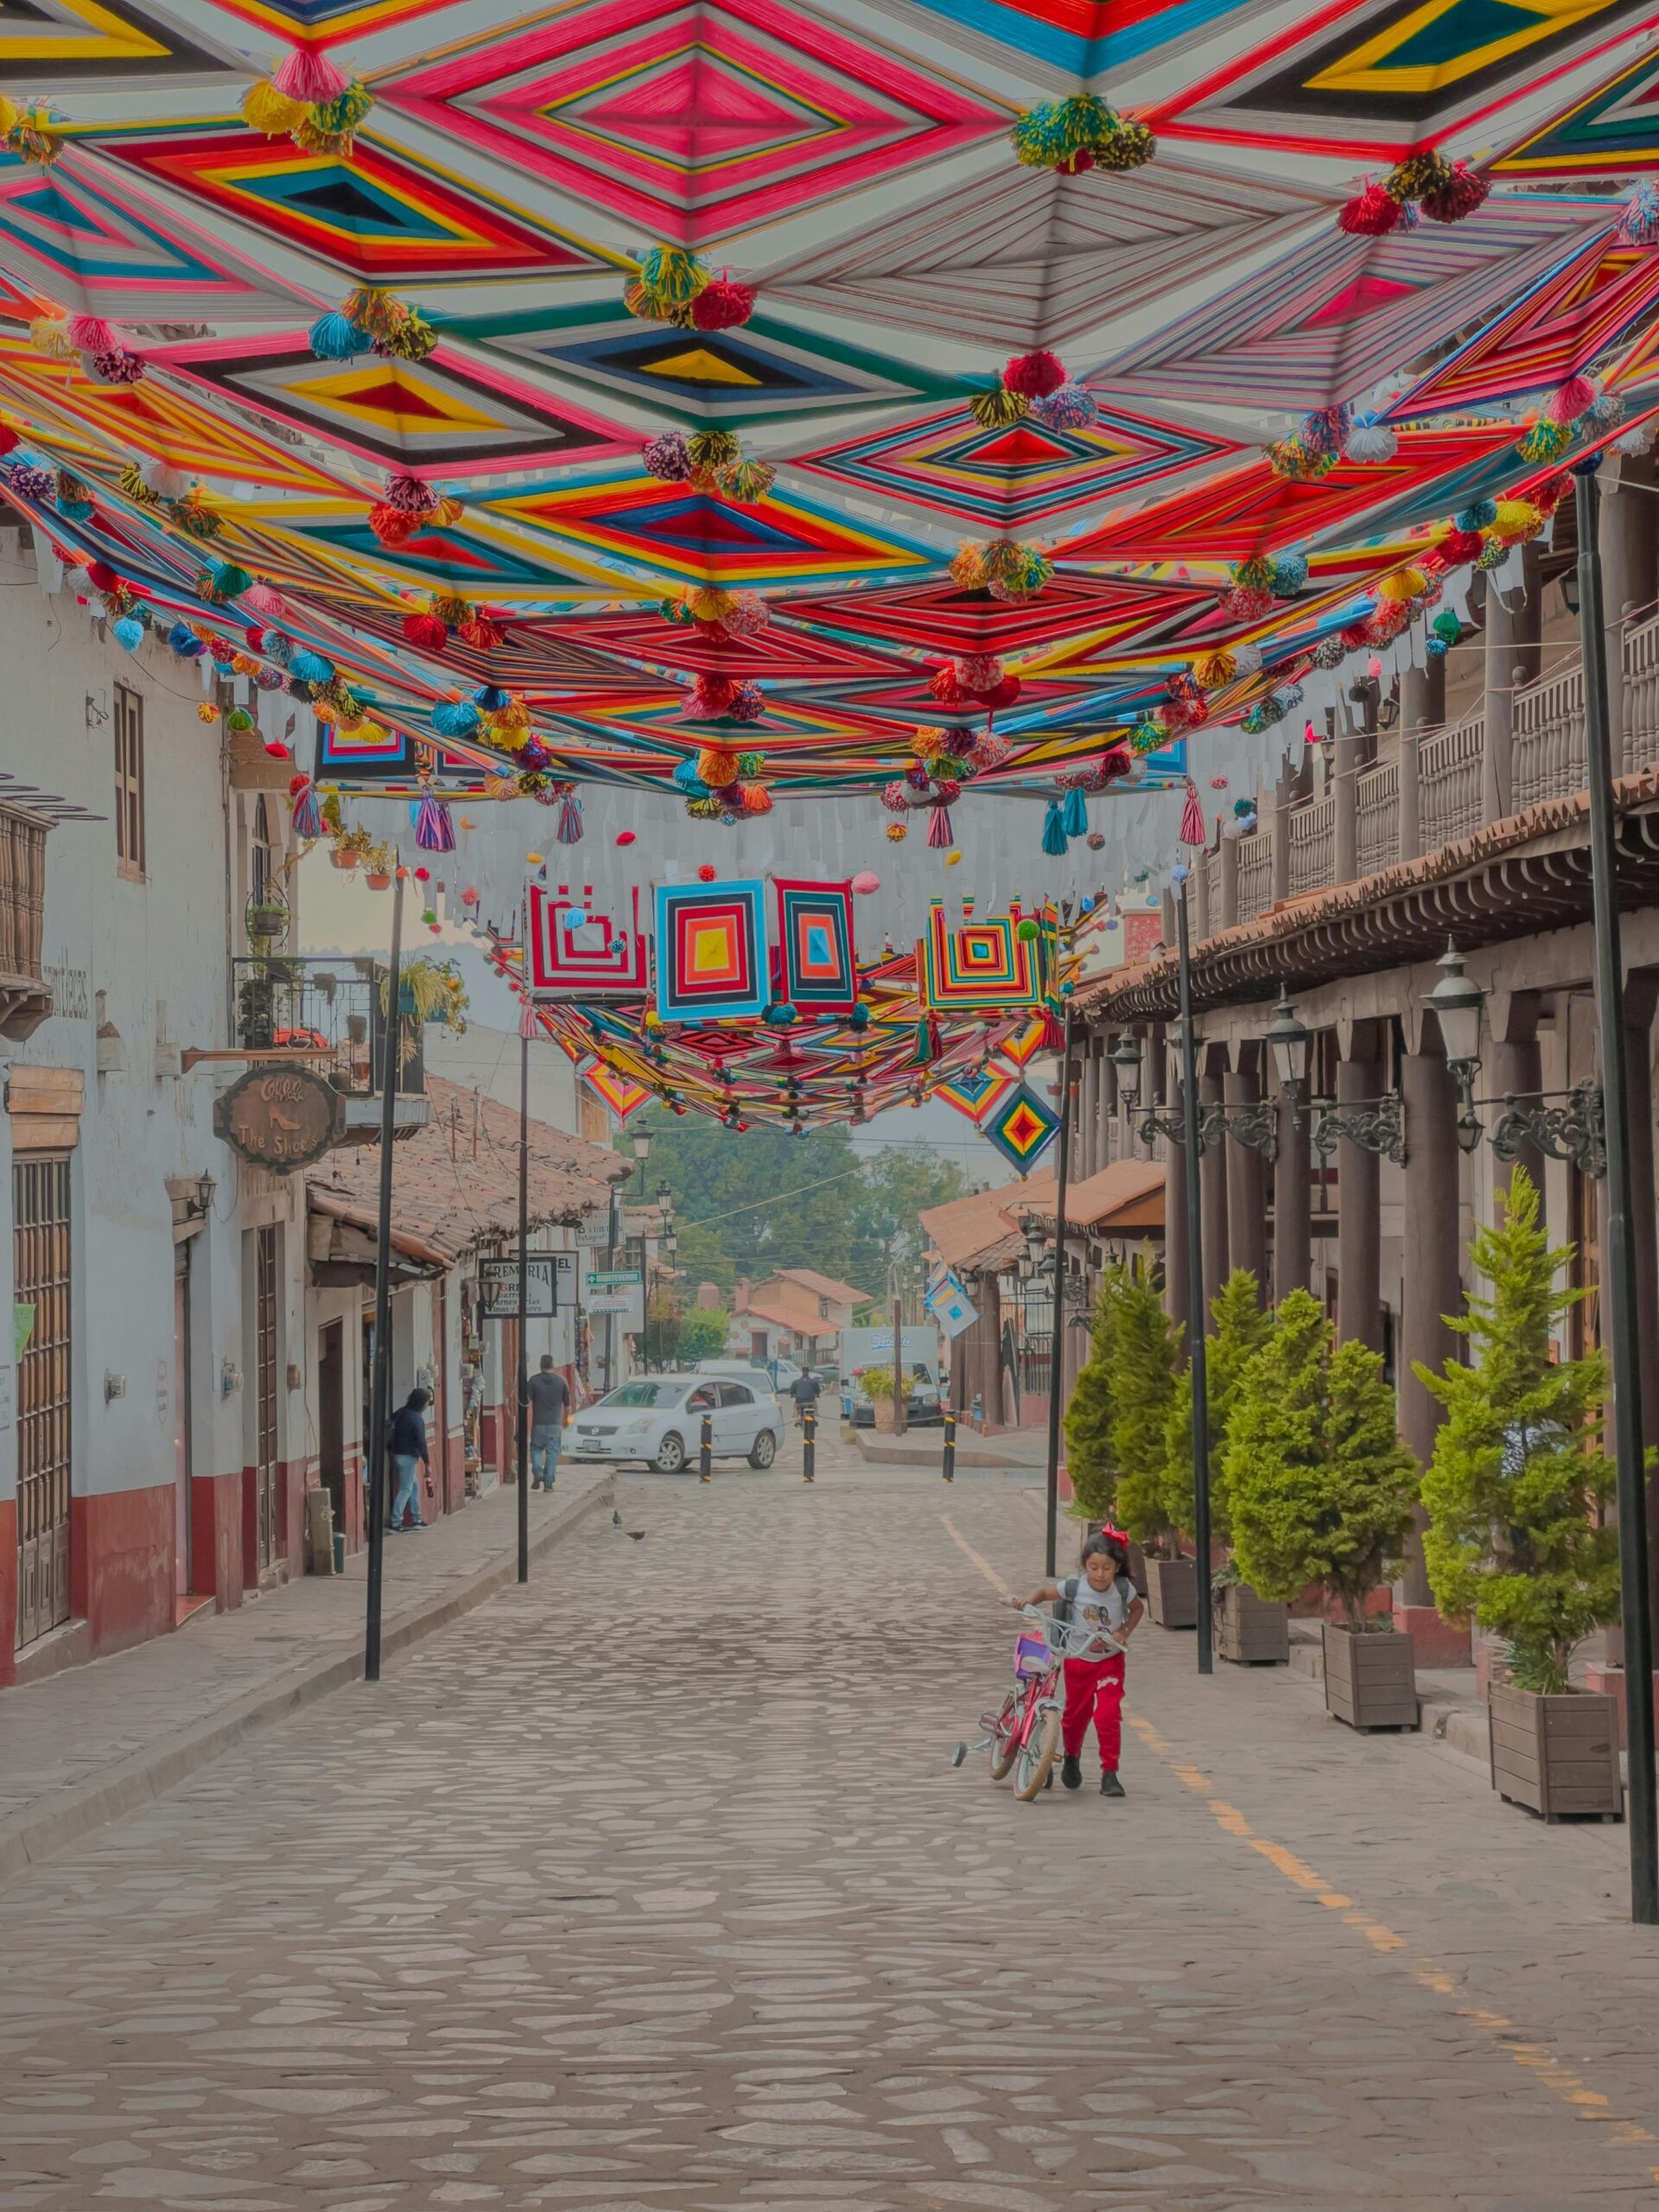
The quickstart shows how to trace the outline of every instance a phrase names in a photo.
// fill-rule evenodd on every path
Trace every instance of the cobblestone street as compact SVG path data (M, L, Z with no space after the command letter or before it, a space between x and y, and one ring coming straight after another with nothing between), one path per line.
M597 1513L512 1588L397 1661L378 1688L355 1683L224 1755L154 1804L0 1891L0 2206L66 2212L93 2202L229 2212L480 2205L587 2212L1045 2212L1045 2208L1343 2207L1542 2212L1604 2198L1659 2206L1659 1947L1627 1927L1623 1828L1545 1828L1498 1802L1471 1764L1416 1738L1357 1738L1325 1719L1316 1687L1279 1669L1194 1679L1192 1639L1144 1627L1131 1660L1124 1804L1054 1790L1030 1807L948 1756L1002 1689L1012 1625L995 1598L1041 1570L1041 1501L1029 1474L938 1479L838 1465L807 1490L789 1470L696 1481L623 1476L620 1531Z

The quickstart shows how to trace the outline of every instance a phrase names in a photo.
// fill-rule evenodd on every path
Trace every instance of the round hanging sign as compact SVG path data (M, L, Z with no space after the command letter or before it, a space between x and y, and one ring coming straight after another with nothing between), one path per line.
M250 1163L276 1173L288 1173L314 1162L340 1140L346 1131L344 1096L308 1066L273 1067L267 1064L247 1071L214 1104L215 1133Z

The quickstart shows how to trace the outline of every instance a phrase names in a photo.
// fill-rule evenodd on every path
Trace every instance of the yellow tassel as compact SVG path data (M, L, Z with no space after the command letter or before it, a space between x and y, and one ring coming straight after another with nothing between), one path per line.
M15 128L20 118L20 111L9 98L0 93L0 137L6 136Z
M49 358L65 359L71 358L73 351L68 338L67 319L48 317L34 320L29 326L30 342L38 352Z
M219 709L216 705L205 702L196 707L196 713L198 720L205 724L212 724L217 722L219 718Z
M249 125L268 138L291 136L307 114L304 105L277 92L269 79L263 79L251 86L240 102L243 114Z
M1233 654L1223 649L1201 655L1194 663L1192 672L1195 679L1201 688L1207 690L1219 689L1232 682L1236 673L1236 664Z
M1543 527L1543 518L1539 509L1529 501L1516 499L1497 501L1496 517L1491 527L1491 535L1498 543L1519 543L1537 535Z
M1402 603L1415 597L1427 588L1427 581L1422 571L1409 566L1404 566L1386 575L1378 581L1376 588L1379 599Z
M692 591L687 603L695 619L700 621L712 623L721 620L731 611L735 602L734 594L720 588L702 587Z
M1029 412L1030 402L1027 395L1008 390L1000 384L992 390L976 394L970 402L970 410L978 424L986 428L1007 427L1022 419Z

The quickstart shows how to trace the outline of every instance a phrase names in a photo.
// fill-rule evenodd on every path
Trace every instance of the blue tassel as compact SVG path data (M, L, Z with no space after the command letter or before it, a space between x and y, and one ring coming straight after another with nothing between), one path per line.
M1061 814L1061 826L1066 839L1087 835L1088 823L1084 797L1081 789L1074 787L1067 794Z
M334 665L322 656L308 650L302 650L293 654L289 664L292 676L309 683L326 684L333 680L335 673Z
M672 772L671 779L678 790L690 797L698 798L709 795L709 788L698 775L696 759L689 755L677 764Z
M295 798L292 809L292 822L296 835L301 838L311 841L323 835L323 823L313 786L308 782L304 787Z
M200 658L205 651L203 645L192 632L187 625L181 622L174 625L168 632L168 643L172 652L179 657L186 658Z
M478 709L469 702L446 702L435 705L432 715L432 727L438 734L448 737L466 737L479 728L480 716Z
M1046 855L1064 856L1069 848L1063 820L1060 801L1052 798L1047 806L1042 836L1042 849Z
M111 626L115 639L129 652L136 651L142 642L144 635L144 625L134 617L129 615L118 618Z
M1497 505L1490 499L1482 499L1457 513L1454 518L1454 525L1459 531L1480 531L1497 519Z
M510 694L499 687L486 683L474 692L472 702L481 714L499 713L510 704Z
M1274 561L1270 588L1275 596L1283 599L1295 598L1306 586L1308 575L1308 564L1306 557L1299 553L1280 555Z
M369 350L373 342L368 331L353 322L346 315L336 310L325 315L309 327L308 340L314 358L327 360L348 360Z
M416 846L424 850L440 853L452 852L455 848L454 830L448 806L429 792L423 797L419 804L415 834Z

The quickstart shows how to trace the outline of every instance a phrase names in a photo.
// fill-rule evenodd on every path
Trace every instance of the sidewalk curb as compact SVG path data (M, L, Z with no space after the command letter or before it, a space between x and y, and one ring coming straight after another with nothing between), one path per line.
M361 1644L353 1649L301 1663L259 1690L250 1693L211 1718L175 1732L111 1766L96 1779L51 1796L0 1825L0 1883L9 1880L151 1802L245 1738L363 1676ZM384 1621L382 1660L391 1659L480 1606L517 1580L516 1544L461 1584L428 1601L416 1601ZM530 1538L532 1561L572 1533L594 1510L615 1506L615 1477L607 1473L585 1495L541 1523Z

